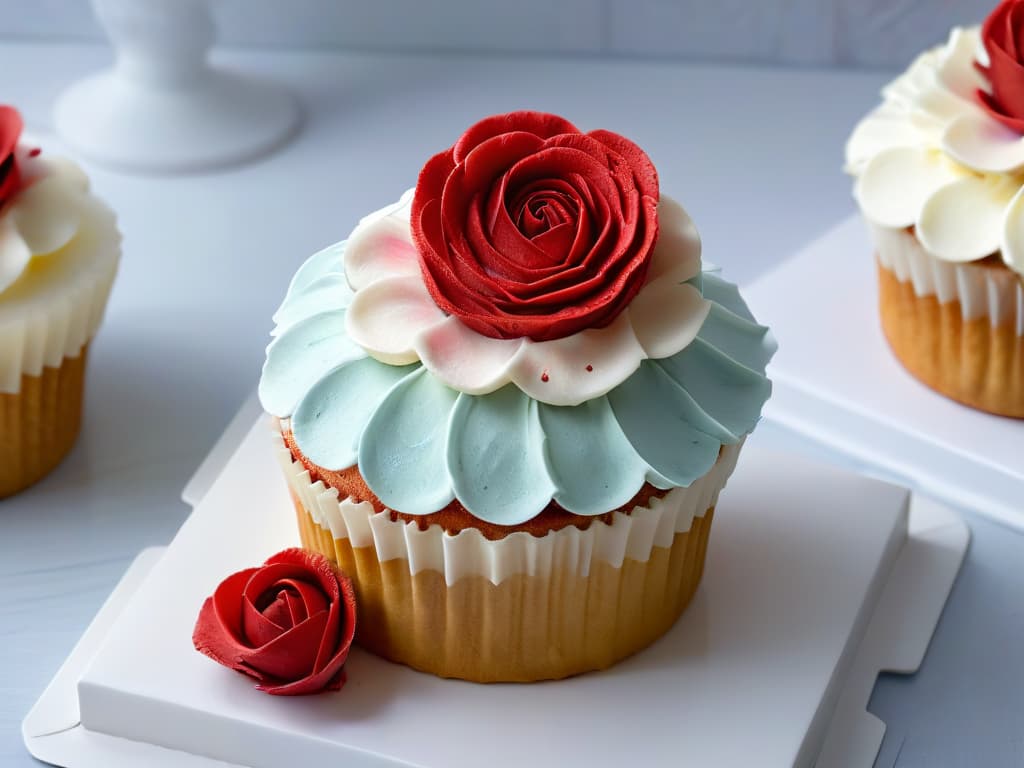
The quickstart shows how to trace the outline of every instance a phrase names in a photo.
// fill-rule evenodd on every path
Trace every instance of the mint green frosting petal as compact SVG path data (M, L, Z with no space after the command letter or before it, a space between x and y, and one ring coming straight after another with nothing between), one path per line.
M428 514L447 506L455 497L447 466L448 427L451 413L459 394L420 368L393 387L379 404L363 430L358 449L358 466L366 483L388 508L408 514Z
M724 307L734 314L753 323L756 322L747 305L740 294L738 286L723 279L714 271L705 270L701 273L702 281L702 292L705 298Z
M676 486L685 487L709 471L716 461L722 442L696 428L687 420L686 415L692 408L690 395L658 366L648 360L643 362L637 372L607 395L620 428L638 454L656 471Z
M325 248L307 259L300 267L293 277L286 294L285 304L294 296L307 290L311 284L323 276L332 274L344 276L343 255L347 241L341 241Z
M273 317L277 327L273 335L279 335L293 325L315 314L326 311L347 308L351 302L354 295L343 275L336 274L320 277L302 290L288 297Z
M456 497L472 514L486 521L501 525L515 525L535 517L547 506L557 489L547 472L543 447L543 434L538 415L538 403L525 395L514 385L510 384L485 396L459 395L451 416L447 461Z
M607 398L601 397L574 407L562 407L539 403L539 419L546 439L545 452L550 476L556 488L554 499L564 508L576 514L587 515L603 514L626 504L644 484L651 469L636 452L619 427Z
M391 388L419 367L419 365L397 366L384 365L368 356L355 361L344 363L328 373L309 389L292 415L291 426L296 442L306 457L316 464L330 470L339 470L357 464L359 439L366 425Z
M777 346L768 328L748 320L719 304L712 304L708 316L697 337L715 348L723 351L730 357L748 368L763 373Z
M699 404L701 409L731 434L731 440L716 434L724 443L734 443L753 429L760 417L761 407L771 394L771 383L764 375L742 365L698 337L680 353L655 363Z
M362 348L350 341L344 330L345 310L336 310L313 315L295 324L282 335L274 339L268 347L258 392L261 403L268 412L283 416L290 415L307 391L327 373L343 362L355 360L367 356Z

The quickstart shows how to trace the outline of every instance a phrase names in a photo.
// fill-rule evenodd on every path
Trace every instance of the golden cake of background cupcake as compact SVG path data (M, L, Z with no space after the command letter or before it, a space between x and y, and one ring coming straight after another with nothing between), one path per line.
M73 446L80 428L87 349L102 319L120 257L120 238L112 212L91 194L85 174L69 160L51 157L34 144L20 140L22 121L16 109L0 105L0 498L12 495L39 480L55 467Z
M775 348L769 332L754 320L735 287L701 268L699 237L684 208L660 194L657 174L646 154L630 141L607 131L584 133L554 114L520 112L483 119L425 165L415 188L395 204L364 218L347 240L316 254L299 269L279 310L260 385L261 403L275 418L275 444L297 513L302 543L337 562L354 581L361 612L356 641L379 655L434 674L484 682L548 680L606 667L652 643L673 625L699 586L715 502L771 389L763 371Z
M893 352L910 373L938 392L967 405L999 415L1024 418L1024 114L1024 53L1017 55L1016 41L1024 38L1024 1L1008 0L997 7L981 27L954 29L947 43L921 54L907 71L883 89L883 102L857 125L846 147L847 170L856 177L855 196L870 226L877 255L882 326Z

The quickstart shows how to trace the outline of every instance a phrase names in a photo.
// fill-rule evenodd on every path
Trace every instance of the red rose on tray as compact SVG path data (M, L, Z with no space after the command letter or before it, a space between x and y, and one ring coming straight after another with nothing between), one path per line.
M482 335L499 338L528 337L537 341L566 337L584 329L604 327L613 321L642 287L658 232L657 206L659 195L657 172L646 154L632 142L607 130L582 133L564 118L544 113L525 111L489 117L470 127L453 147L431 158L420 173L411 208L411 229L425 283L436 305Z
M15 108L0 104L0 207L20 188L20 175L15 156L15 150L23 128L22 118Z
M340 689L345 680L344 665L353 639L356 620L355 598L351 580L337 572L329 561L321 555L293 547L274 555L261 567L246 569L226 578L203 604L193 634L195 648L219 663L257 679L257 689L276 695L297 695Z
M1024 0L1003 0L987 18L981 28L981 38L990 60L988 69L981 68L988 78L992 89L991 94L979 90L978 96L983 105L992 117L1016 132L1024 134Z

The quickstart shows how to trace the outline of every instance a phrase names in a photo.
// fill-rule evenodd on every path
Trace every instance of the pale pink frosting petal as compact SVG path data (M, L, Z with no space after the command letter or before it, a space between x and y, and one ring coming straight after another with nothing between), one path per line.
M524 341L523 347L512 362L511 378L520 389L531 398L553 405L577 405L606 393L630 376L647 356L634 334L627 309L608 326L600 329L589 329L567 337L543 342Z
M456 390L473 395L483 395L500 388L511 381L511 363L524 344L524 339L497 339L482 335L464 325L458 318L451 316L446 319L420 332L415 338L414 346L426 368L447 385Z
M1002 226L1005 210L1014 193L1014 189L993 179L987 180L973 176L965 176L935 191L923 206L917 221L917 236L927 250L945 261L964 262L982 258L999 250Z
M414 362L420 359L413 345L418 334L445 319L445 315L434 303L426 289L420 275L391 277L377 280L356 293L347 311L345 320L347 333L354 342L365 349L370 356L388 365L402 365Z
M1024 186L1014 196L1006 208L1004 221L1001 230L1001 252L1003 260L1008 266L1019 274L1024 275Z
M1024 168L1024 138L986 115L972 113L963 115L952 121L945 130L942 139L943 149L954 159L968 167L982 172L1001 173L1010 173Z
M356 227L346 244L344 256L344 266L349 285L357 291L379 280L392 277L418 275L420 271L417 252L412 242L406 207L406 216L393 213L383 216L370 216Z
M868 162L857 182L854 194L865 216L874 223L886 227L901 228L913 225L921 208L930 195L946 184L958 178L958 174L941 161L937 154L922 148L896 147L881 152Z
M705 299L695 287L686 283L680 284L670 277L665 277L648 284L640 292L627 309L634 334L647 356L656 359L672 356L688 346L697 335L711 308L711 302Z

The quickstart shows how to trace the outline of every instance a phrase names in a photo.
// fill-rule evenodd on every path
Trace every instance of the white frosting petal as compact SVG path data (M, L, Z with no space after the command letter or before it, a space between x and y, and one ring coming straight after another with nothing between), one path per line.
M414 341L420 332L444 320L446 315L433 302L419 274L412 276L394 277L379 279L358 291L347 311L345 320L346 330L350 338L370 355L381 362L391 365L403 365L417 361L419 356L414 347Z
M988 89L987 79L975 68L978 53L984 51L977 29L954 28L945 47L940 54L936 79L949 93L974 106L974 100L977 89Z
M679 203L667 197L662 197L658 206L659 233L657 242L653 252L647 278L648 284L667 275L679 283L692 279L701 272L701 240L695 225L690 216Z
M608 327L597 329L589 329L563 338L542 342L524 341L523 347L512 363L512 380L528 397L553 405L577 405L606 393L630 376L647 356L636 337L627 311L619 315Z
M1024 137L984 115L967 114L959 117L949 124L942 137L942 148L955 160L975 170L1000 174L1014 172L1024 167Z
M0 216L0 294L18 279L32 258L32 251L18 230L13 216Z
M646 285L629 306L628 311L634 334L648 357L656 359L668 357L680 351L692 342L701 328L711 308L711 302L703 298L699 290L688 284L679 284L667 276Z
M914 146L918 143L919 131L907 118L906 112L892 104L886 103L877 108L856 126L846 145L846 171L858 176L871 158L885 150L901 146Z
M524 344L524 339L501 340L483 336L464 325L458 318L451 316L419 333L415 339L414 346L426 368L453 389L472 395L482 395L495 391L511 381L511 362Z
M344 266L349 285L357 291L380 279L406 275L418 275L420 270L417 252L412 242L407 210L404 217L397 211L361 222L355 229L347 242L344 254Z
M1024 187L1014 195L1006 209L1001 234L1001 250L1004 263L1018 273L1024 275Z
M69 161L55 158L43 160L29 155L25 145L19 145L17 155L24 158L25 167L21 169L23 182L28 184L15 194L0 213L0 293L18 279L33 257L54 253L68 244L80 229L83 207L88 191L88 179L77 166Z
M882 152L872 158L865 167L856 185L854 194L867 218L878 225L896 228L901 228L913 225L924 203L935 191L956 178L956 174L934 153L922 148L896 147Z
M942 259L955 262L972 261L990 255L999 249L1004 212L1013 194L1013 190L974 176L967 176L954 181L939 189L926 200L917 221L917 236L927 250Z

